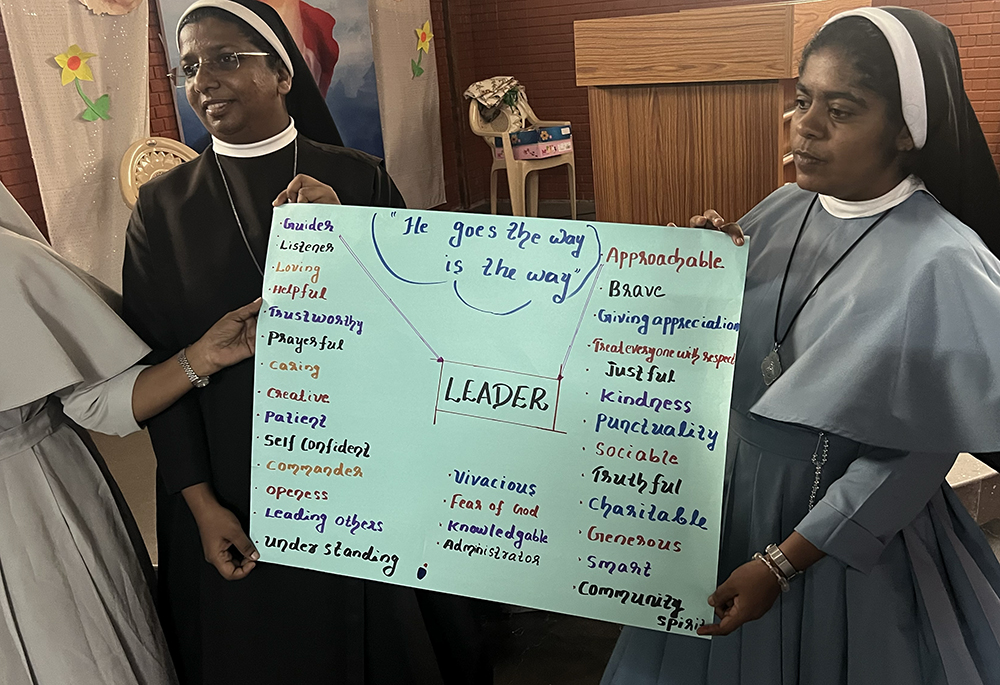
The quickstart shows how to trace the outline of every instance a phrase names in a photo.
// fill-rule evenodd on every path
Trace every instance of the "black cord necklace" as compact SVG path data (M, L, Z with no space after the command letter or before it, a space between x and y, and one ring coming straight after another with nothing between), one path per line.
M761 364L761 371L766 385L770 385L779 378L783 371L779 355L779 349L787 337L798 317L806 305L816 294L820 286L825 280L844 260L863 239L887 217L893 208L884 211L847 249L820 278L809 294L803 301L794 314L783 335L779 339L778 330L781 306L788 275L793 258L813 209L819 197L818 193L813 198L806 211L789 255L782 280L776 310L773 332L774 345L772 350L763 360Z
M235 220L241 236L255 266L261 276L263 276L263 269L251 246L236 208L235 202L218 154L213 147L213 153ZM292 180L297 176L298 152L298 138L296 137L294 141L294 150Z

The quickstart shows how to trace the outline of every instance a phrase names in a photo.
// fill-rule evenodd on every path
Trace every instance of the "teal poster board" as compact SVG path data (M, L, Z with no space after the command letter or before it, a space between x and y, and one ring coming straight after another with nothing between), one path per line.
M722 234L708 230L306 204L284 206L275 211L266 267L256 355L251 534L263 561L469 596L688 635L713 617L706 600L716 581L728 416L747 255Z

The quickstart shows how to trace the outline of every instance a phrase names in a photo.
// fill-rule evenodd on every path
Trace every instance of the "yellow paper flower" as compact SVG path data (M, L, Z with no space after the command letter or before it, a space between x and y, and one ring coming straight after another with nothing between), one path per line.
M420 29L415 30L418 40L417 50L428 54L430 41L434 38L431 32L430 23L428 19Z
M68 48L66 52L55 57L55 61L62 69L62 85L66 85L70 83L75 79L90 81L94 80L92 72L90 68L86 63L89 59L97 55L94 53L83 52L79 46L75 44Z

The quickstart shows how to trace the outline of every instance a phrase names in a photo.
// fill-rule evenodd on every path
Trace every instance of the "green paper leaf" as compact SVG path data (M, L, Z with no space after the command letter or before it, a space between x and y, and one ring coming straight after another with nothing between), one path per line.
M92 109L88 107L81 115L84 120L90 122L96 121L100 116Z
M110 106L110 99L109 94L104 94L94 102L93 108L99 117L106 120L110 118L109 114Z
M411 68L414 78L419 76L424 73L424 69L420 66L419 66L417 62L411 59Z

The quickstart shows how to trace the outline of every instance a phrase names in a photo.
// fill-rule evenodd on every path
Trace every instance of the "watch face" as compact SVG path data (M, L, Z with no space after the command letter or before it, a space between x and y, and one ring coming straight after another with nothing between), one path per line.
M209 384L209 377L199 377L198 380L193 383L196 388L203 388Z

